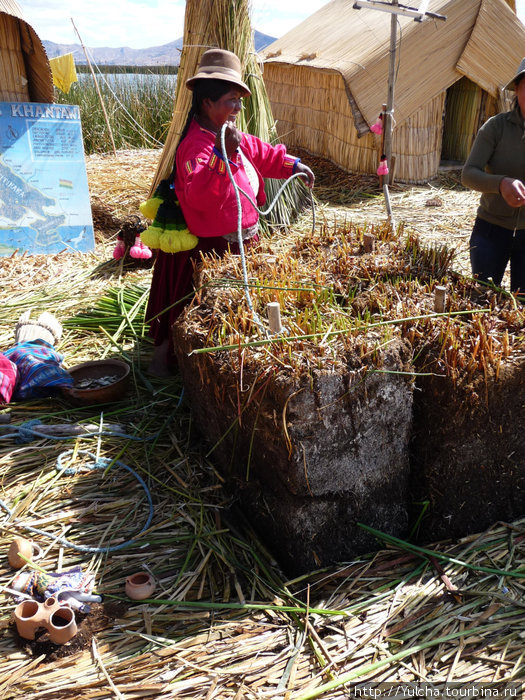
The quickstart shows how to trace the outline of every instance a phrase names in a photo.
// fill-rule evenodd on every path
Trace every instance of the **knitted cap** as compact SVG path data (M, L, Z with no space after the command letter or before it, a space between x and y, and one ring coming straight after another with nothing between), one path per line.
M244 96L249 96L251 93L248 87L242 80L242 70L239 58L233 53L229 51L221 49L209 49L203 54L196 74L186 81L186 85L191 91L196 81L200 79L217 79L227 81L239 87L243 92Z

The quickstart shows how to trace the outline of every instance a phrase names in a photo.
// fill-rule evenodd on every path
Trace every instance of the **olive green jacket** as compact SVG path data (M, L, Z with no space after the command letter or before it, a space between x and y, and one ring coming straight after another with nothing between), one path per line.
M525 182L525 130L519 107L515 106L511 111L498 114L488 119L479 130L468 158L462 170L462 183L467 187L482 192L477 214L481 219L508 229L525 228L525 212L520 208L509 207L499 192L500 182L505 176Z

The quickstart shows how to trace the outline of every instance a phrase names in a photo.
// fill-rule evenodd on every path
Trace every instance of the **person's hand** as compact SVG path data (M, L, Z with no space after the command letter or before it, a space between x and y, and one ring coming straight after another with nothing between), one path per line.
M226 122L226 127L224 137L227 156L229 159L232 158L240 145L242 137L241 133L232 121ZM216 134L215 147L222 155L223 153L221 135L222 129Z
M523 206L525 203L525 185L521 180L508 177L505 177L500 183L500 193L507 204L512 207L517 208Z
M312 170L300 161L296 163L294 174L300 174L305 181L308 188L313 188L315 180L315 176Z

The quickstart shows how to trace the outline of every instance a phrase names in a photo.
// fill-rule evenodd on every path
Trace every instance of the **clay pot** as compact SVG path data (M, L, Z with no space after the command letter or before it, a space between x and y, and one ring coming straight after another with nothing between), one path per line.
M46 628L49 632L51 641L56 644L63 644L70 640L77 632L77 627L73 609L63 605L54 597L49 597L43 604L33 600L25 600L16 607L14 613L15 622L19 635L25 639L34 640L36 631L40 628Z
M155 588L155 583L153 578L150 574L143 572L138 572L126 578L125 589L126 595L133 600L142 600L150 597Z
M19 635L25 639L33 640L37 629L43 626L47 621L48 616L45 608L35 601L29 600L25 600L15 608L14 615L16 625Z
M54 597L50 597L42 604L32 600L26 600L21 603L15 608L14 615L15 621L19 635L24 638L33 640L37 629L41 627L46 627L51 614L63 606Z
M23 557L29 560L38 558L42 556L42 551L40 547L34 543L22 537L15 537L10 545L8 553L8 560L11 567L17 569L22 568L27 562Z
M64 644L71 640L77 633L77 626L74 611L69 607L59 605L49 616L47 627L52 642L56 644Z

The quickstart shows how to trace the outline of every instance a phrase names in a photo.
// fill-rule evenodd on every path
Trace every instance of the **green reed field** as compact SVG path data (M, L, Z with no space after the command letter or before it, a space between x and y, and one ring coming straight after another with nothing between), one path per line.
M116 149L145 148L157 148L163 145L171 121L176 77L171 68L166 68L165 72L119 73L102 75L95 72L97 82L111 128ZM55 99L57 103L78 105L80 109L85 153L104 152L112 152L112 143L100 99L91 73L78 74L79 81L72 85L70 91L66 94L55 88Z

